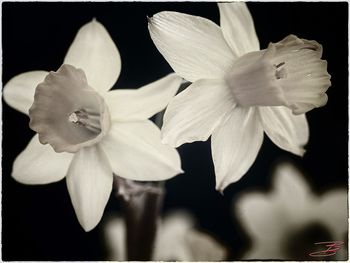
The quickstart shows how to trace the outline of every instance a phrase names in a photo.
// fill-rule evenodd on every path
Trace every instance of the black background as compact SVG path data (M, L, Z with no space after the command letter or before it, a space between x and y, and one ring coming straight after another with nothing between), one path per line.
M232 202L246 189L261 189L268 192L270 186L271 170L277 161L283 159L290 159L307 175L307 179L317 194L321 194L332 187L347 187L348 139L348 4L319 2L311 3L281 3L248 3L262 48L266 48L269 42L277 42L289 34L320 42L324 48L323 58L328 61L328 70L332 77L332 87L328 90L329 101L325 107L311 111L307 115L310 127L310 139L303 159L281 150L265 137L263 146L253 166L239 182L229 186L222 195L215 191L215 180L209 141L183 145L178 149L182 159L182 168L187 172L166 182L167 193L164 203L164 213L174 208L184 208L191 212L196 219L199 227L213 234L231 249L230 259L236 259L249 248L249 240L232 214ZM79 28L94 17L104 25L119 49L122 61L122 72L115 87L138 88L173 71L154 46L149 36L146 17L165 10L172 10L202 16L219 23L219 12L215 3L88 3L6 3L2 3L2 37L3 69L2 80L4 84L20 73L35 70L58 70L66 53ZM3 104L2 181L2 260L105 260L107 255L103 240L103 224L109 214L119 210L119 204L112 194L101 222L92 232L85 233L77 221L64 181L43 186L30 186L19 184L11 178L12 164L15 158L25 147L34 133L28 126L28 117Z

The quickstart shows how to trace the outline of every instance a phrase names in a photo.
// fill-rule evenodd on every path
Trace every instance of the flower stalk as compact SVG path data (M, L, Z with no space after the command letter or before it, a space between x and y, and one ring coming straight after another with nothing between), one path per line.
M126 248L127 260L138 261L148 261L152 260L153 252L160 212L165 191L162 183L138 183L118 177L116 177L115 183L118 190L117 195L120 201L124 215L124 217L126 228Z

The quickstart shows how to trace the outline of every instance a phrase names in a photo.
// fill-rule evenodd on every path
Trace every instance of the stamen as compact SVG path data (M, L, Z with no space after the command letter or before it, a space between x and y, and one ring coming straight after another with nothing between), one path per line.
M286 62L282 62L277 65L273 65L277 68L278 68L286 64L284 63Z
M81 109L73 112L68 115L68 121L69 121L80 126L83 126L92 132L97 134L101 132L100 123L99 124L100 117L99 115L90 111L87 111L85 109Z
M273 66L277 69L276 70L275 75L276 79L280 79L288 77L287 76L287 71L285 67L284 68L285 62L282 62L276 65Z
M68 119L69 121L76 124L85 126L83 120L88 118L88 115L84 109L80 110L79 110L72 112L73 113L69 114Z

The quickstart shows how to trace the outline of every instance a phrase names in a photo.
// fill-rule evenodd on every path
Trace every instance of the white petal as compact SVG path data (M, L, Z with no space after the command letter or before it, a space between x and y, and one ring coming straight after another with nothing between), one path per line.
M64 64L70 64L78 68L82 68L87 77L88 82L90 86L99 91L105 91L111 88L117 80L119 76L121 68L121 62L119 52L113 41L103 25L94 19L90 22L81 27L69 49L67 54L64 60Z
M283 211L278 211L279 207L276 208L275 202L276 200L271 196L258 193L254 193L250 192L240 197L235 204L235 212L245 230L255 242L264 241L264 248L267 249L270 245L274 246L278 240L288 224L284 216Z
M29 143L27 147L17 157L14 163L13 168L12 175L16 181L26 184L45 184L54 182L58 181L62 179L66 176L68 169L70 163L73 157L73 154L67 153L56 153L50 145L44 145L40 143L38 139L38 135L35 135Z
M308 141L309 137L309 129L307 121L305 114L294 115L290 109L286 107L281 106L279 107L259 107L259 113L262 125L265 131L268 136L276 145L285 150L301 156L305 153L304 147Z
M288 214L288 219L291 221L301 220L306 217L306 214L309 213L310 209L314 204L312 199L311 190L305 179L298 169L293 165L289 163L283 163L279 165L274 173L273 186L274 184L274 195L275 205L280 211L284 211L284 213Z
M139 120L145 120L164 109L175 95L181 84L182 78L174 74L169 74L169 75L147 85L138 89L133 90L127 89L112 90L105 94L105 100L108 105L112 120L124 121Z
M189 248L191 257L187 260L192 261L221 261L225 260L227 253L224 247L217 242L214 238L207 234L193 229L187 233L185 245Z
M106 223L105 228L106 244L108 248L109 253L108 254L110 255L108 260L117 261L125 261L127 260L126 256L125 233L126 232L125 221L121 218L118 217L111 219Z
M164 117L162 130L163 142L175 147L177 147L185 143L196 141L206 141L212 133L215 128L225 119L227 115L235 106L231 92L225 84L223 80L199 80L188 87L171 101L166 110Z
M270 262L274 259L278 260L285 259L285 255L282 250L281 250L279 245L284 242L279 239L272 239L269 235L267 238L268 241L260 241L260 243L256 243L256 244L251 246L250 250L245 253L242 259L244 260L259 261L266 260Z
M245 255L245 259L276 259L285 257L280 245L285 240L285 235L293 226L297 226L306 220L314 204L308 193L308 188L299 171L292 165L288 163L284 163L279 165L274 173L273 186L273 190L270 194L256 193L247 193L236 202L236 213L245 229L249 234L254 243L248 254Z
M263 140L263 131L259 121L258 116L254 108L244 108L236 107L233 111L230 117L224 125L220 126L213 132L211 142L213 159L215 168L216 180L216 189L222 191L230 184L239 180L248 170L255 160Z
M347 206L348 198L347 191L344 189L335 189L323 195L318 204L312 209L317 211L316 217L330 229L334 234L335 240L342 241L347 232L348 224L348 204Z
M160 52L172 67L174 71L187 80L193 82L201 78L215 78L222 77L227 70L229 69L233 62L233 55L223 36L220 28L216 24L209 20L198 16L193 16L175 12L166 12L158 13L149 19L149 29L152 40Z
M211 261L225 260L225 249L209 235L199 231L194 228L194 222L188 214L179 211L167 216L160 226L159 230L157 232L156 247L153 259L157 261L202 261L204 260Z
M227 42L231 48L235 56L237 57L241 56L246 53L259 50L259 41L256 34L253 20L249 11L245 3L243 2L237 2L233 3L218 3L220 14L220 23L223 34Z
M181 211L177 211L170 214L171 215L167 215L161 223L157 233L154 255L153 259L157 261L189 261L192 259L191 252L185 239L187 233L190 232L194 224L193 220L190 215Z
M75 154L74 158L69 168L66 180L68 189L71 199L74 208L79 222L85 231L90 231L99 223L112 190L113 178L113 173L108 162L108 160L102 149L98 146L82 148L79 152Z
M28 111L33 103L34 99L34 95L37 85L43 81L48 72L44 71L33 71L29 72L23 73L12 78L4 87L3 92L3 96L6 103L15 109L23 113L28 115Z
M175 149L161 143L160 136L160 131L158 127L150 121L147 120L138 122L122 122L112 125L110 132L101 143L104 150L110 162L114 173L117 175L128 179L144 181L155 181L168 179L182 172L181 167L180 157Z

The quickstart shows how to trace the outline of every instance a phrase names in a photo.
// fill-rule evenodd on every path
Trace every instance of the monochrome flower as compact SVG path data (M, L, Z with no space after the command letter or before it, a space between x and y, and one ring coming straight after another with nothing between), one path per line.
M234 3L219 3L220 19L221 28L208 19L175 12L159 12L149 19L149 31L155 45L176 73L192 83L187 89L177 95L169 104L165 113L162 131L163 142L175 147L194 141L206 141L211 135L211 145L216 177L216 188L221 191L229 184L239 180L248 170L254 161L262 144L264 131L271 140L280 148L298 155L304 155L304 147L308 140L309 131L305 113L313 108L323 106L327 100L326 90L331 84L326 61L321 60L322 48L317 42L298 38L292 34L276 44L271 43L267 49L259 51L259 43L251 16L244 2Z
M261 260L265 259L294 260L344 260L346 256L346 251L347 229L348 225L347 218L347 193L345 189L337 189L331 190L321 195L314 194L299 171L291 163L282 163L276 169L274 173L273 184L272 190L267 193L257 192L245 192L234 204L234 211L242 225L245 231L250 237L252 241L251 247L248 252L244 255L244 259L250 259ZM335 253L314 253L323 250L327 250L327 246L320 244L315 244L321 242L336 242L345 242Z
M81 28L69 49L62 66L55 72L37 71L27 72L14 77L5 85L3 93L5 101L12 107L30 116L30 127L37 133L25 149L16 159L13 166L12 176L19 182L26 184L45 184L58 181L66 177L67 187L78 219L83 228L88 231L95 227L100 220L112 189L113 174L129 179L145 181L165 180L182 172L179 155L176 150L161 143L160 131L156 125L148 119L166 107L171 97L175 95L183 79L172 74L136 90L125 89L108 91L117 81L121 68L120 56L117 48L103 25L94 20Z
M196 229L193 219L186 213L178 211L170 214L161 221L158 228L152 260L159 261L218 261L225 260L227 253L226 249L213 238L209 235ZM109 260L122 261L126 261L125 233L126 229L123 219L122 218L116 217L106 222L105 229L106 243L110 256Z

